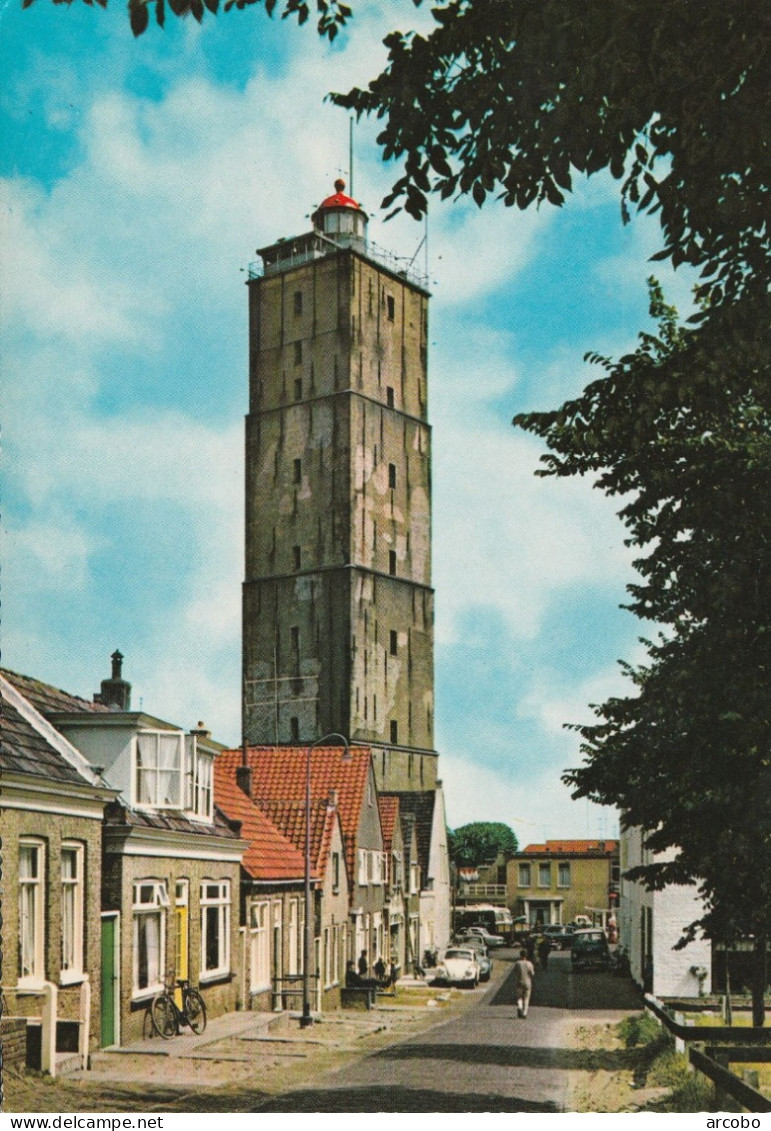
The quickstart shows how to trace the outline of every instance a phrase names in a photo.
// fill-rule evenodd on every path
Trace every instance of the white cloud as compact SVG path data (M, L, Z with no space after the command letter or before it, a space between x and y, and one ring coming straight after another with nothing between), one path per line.
M606 586L620 594L630 572L631 553L623 546L622 532L611 501L592 491L583 481L536 479L533 474L539 454L535 442L518 434L444 423L436 470L436 495L443 497L442 524L435 532L434 583L441 596L438 606L437 637L444 642L457 641L461 615L474 606L497 607L515 638L534 638L550 599L583 586Z
M30 521L21 529L8 528L4 531L5 553L10 553L12 568L6 570L6 582L24 588L54 589L61 595L82 588L88 579L88 564L92 553L103 545L103 540L90 534L88 530L73 525L71 515L51 516L49 521Z
M515 774L483 766L475 760L473 750L464 755L452 750L442 749L440 764L450 827L455 828L480 820L504 822L513 828L521 846L546 839L609 837L616 835L617 816L614 809L596 806L588 802L573 802L569 790L553 772L539 773L537 759L533 757L527 774Z

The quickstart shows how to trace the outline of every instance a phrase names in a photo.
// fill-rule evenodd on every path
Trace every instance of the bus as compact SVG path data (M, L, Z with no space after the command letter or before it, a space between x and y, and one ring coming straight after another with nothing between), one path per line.
M494 906L490 904L470 904L460 907L456 907L454 917L454 932L459 935L465 928L473 926L483 926L488 933L502 936L507 942L511 941L514 931L512 916L508 908Z

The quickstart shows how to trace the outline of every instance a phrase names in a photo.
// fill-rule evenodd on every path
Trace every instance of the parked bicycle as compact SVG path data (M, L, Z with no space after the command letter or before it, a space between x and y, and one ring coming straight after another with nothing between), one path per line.
M179 980L177 984L181 988L182 1008L178 1007L171 992L167 989L156 995L151 1004L151 1019L154 1030L161 1038L168 1039L179 1034L183 1026L189 1026L195 1034L201 1034L206 1028L206 1010L204 1002L199 992L190 986L187 980Z

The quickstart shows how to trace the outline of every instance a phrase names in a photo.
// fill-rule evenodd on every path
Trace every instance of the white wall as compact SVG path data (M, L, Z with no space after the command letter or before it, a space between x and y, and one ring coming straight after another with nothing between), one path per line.
M437 783L435 799L429 866L430 875L433 880L433 908L425 910L433 917L433 943L442 950L449 944L451 936L451 891L444 796L440 783ZM423 900L421 900L421 920L423 917Z
M707 940L698 939L681 950L674 950L687 925L703 914L703 904L695 886L672 885L662 891L648 892L641 884L622 878L627 869L657 859L672 859L676 851L655 858L642 847L642 830L635 828L621 833L621 884L619 914L620 941L628 950L632 976L639 985L643 985L644 973L643 941L641 920L643 912L649 911L652 926L653 994L658 997L698 997L699 980L692 972L692 967L702 967L709 971L704 983L704 992L709 992L711 985L711 946Z

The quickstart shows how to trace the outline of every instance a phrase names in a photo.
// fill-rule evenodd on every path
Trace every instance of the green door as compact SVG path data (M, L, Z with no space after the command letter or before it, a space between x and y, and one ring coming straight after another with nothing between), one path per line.
M116 1043L116 1004L117 974L115 958L116 948L117 916L102 917L101 942L101 1047L107 1047Z

